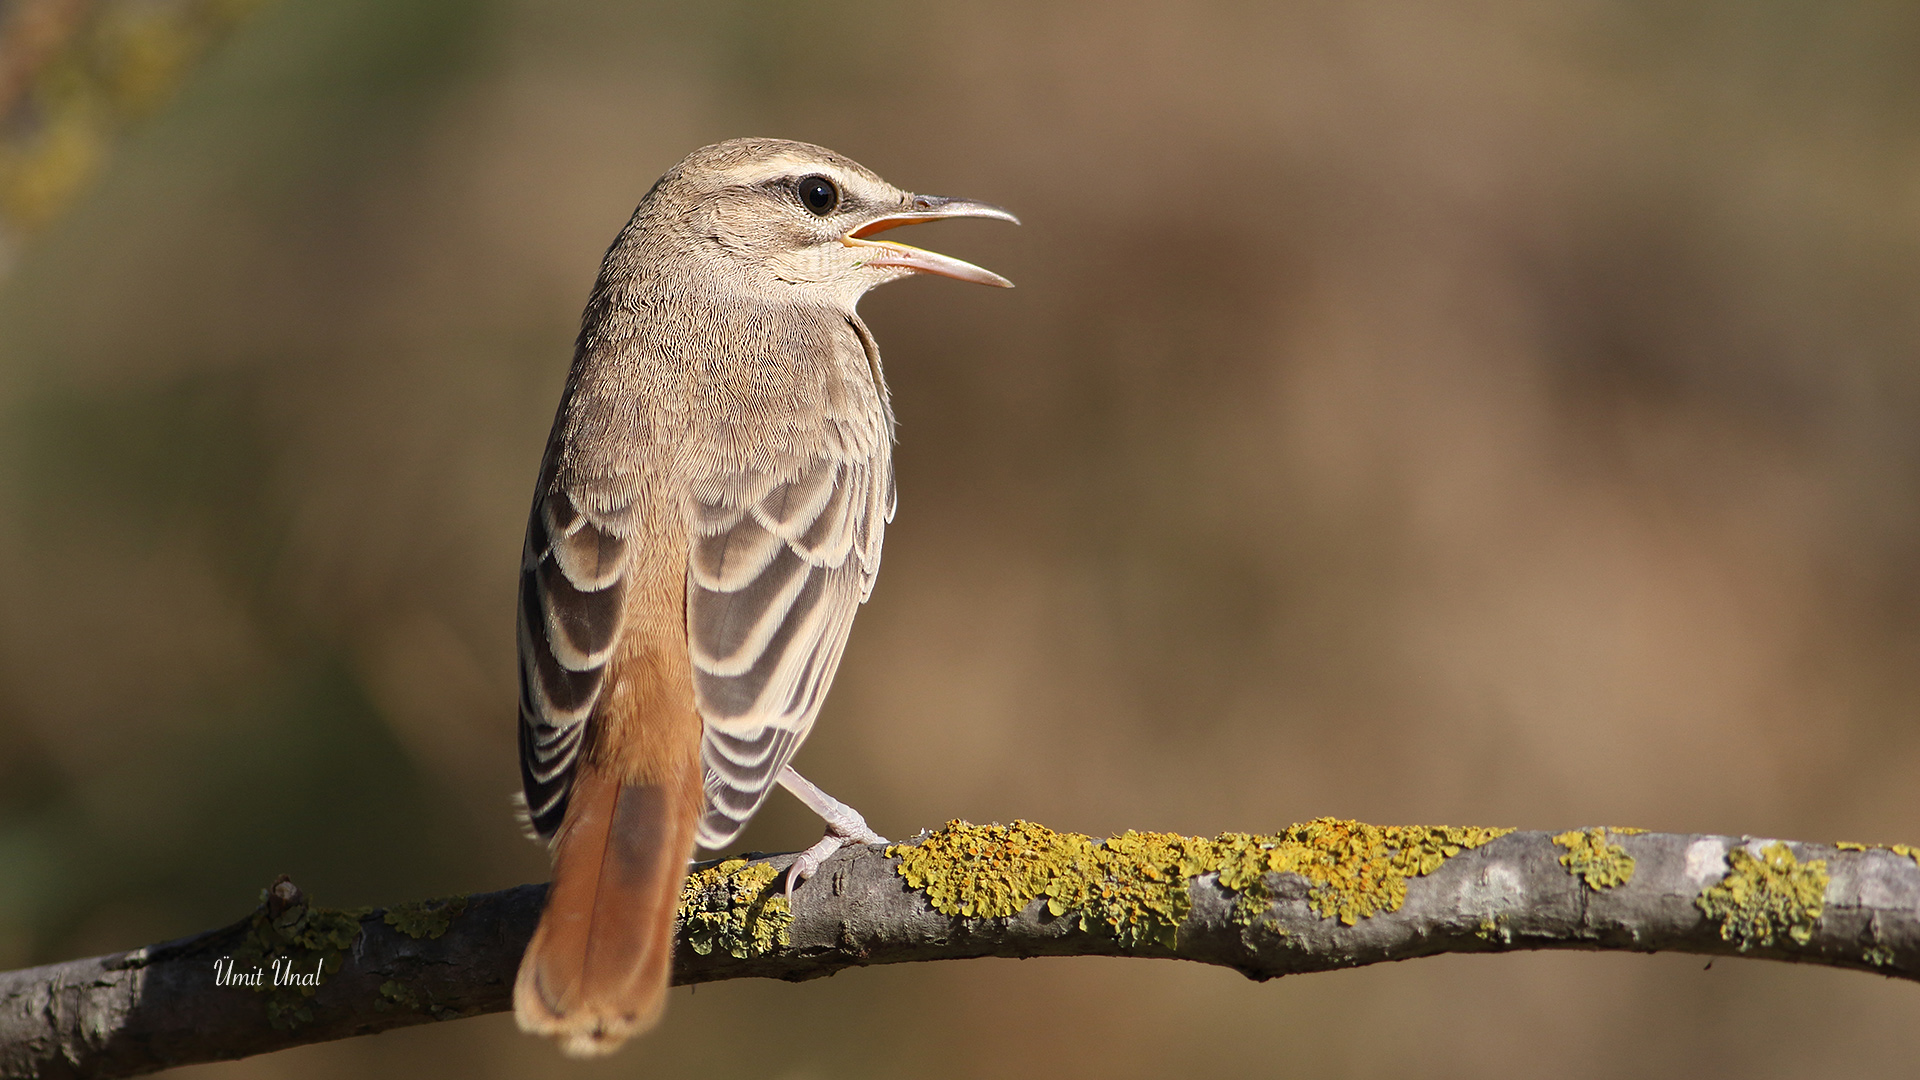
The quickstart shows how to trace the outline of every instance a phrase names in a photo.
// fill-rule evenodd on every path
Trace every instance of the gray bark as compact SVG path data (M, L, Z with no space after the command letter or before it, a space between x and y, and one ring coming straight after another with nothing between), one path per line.
M1651 833L1613 837L1637 862L1629 883L1597 890L1569 871L1548 832L1515 832L1448 859L1430 874L1409 880L1405 904L1349 925L1314 914L1309 881L1291 874L1268 875L1272 904L1252 926L1235 919L1235 898L1211 873L1190 881L1192 908L1173 945L1150 941L1129 948L1104 929L1049 915L1043 898L1006 920L943 916L905 883L882 848L848 848L796 892L789 942L761 956L700 955L683 935L674 978L681 984L745 977L809 980L854 966L990 956L1111 955L1185 959L1224 966L1258 979L1447 953L1548 949L1671 951L1816 963L1920 979L1920 865L1904 853L1789 844L1801 865L1824 859L1828 876L1823 911L1794 935L1744 936L1707 914L1696 900L1729 873L1728 851L1742 846L1757 856L1770 841ZM215 962L242 950L263 922L298 914L305 899L284 885L253 919L197 936L127 952L0 974L0 1075L37 1078L122 1076L508 1009L515 969L539 914L546 886L527 885L470 898L438 937L402 933L377 910L346 923L339 968L308 998L215 984ZM782 870L794 857L789 854L756 857ZM305 1012L288 1016L290 1000Z

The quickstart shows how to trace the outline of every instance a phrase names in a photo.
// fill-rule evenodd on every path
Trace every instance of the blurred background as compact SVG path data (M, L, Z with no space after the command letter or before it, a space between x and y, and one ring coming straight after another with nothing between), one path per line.
M1512 0L1161 4L501 0L10 0L0 12L0 706L0 968L127 948L236 920L282 871L325 904L374 904L542 879L545 859L513 826L513 586L526 505L583 302L604 248L653 179L695 146L748 133L822 142L910 189L1004 203L1027 224L949 223L914 239L1010 275L1013 293L919 279L868 297L900 414L899 505L882 576L800 768L896 838L959 816L1085 830L1265 831L1315 816L1558 829L1587 824L1873 842L1920 840L1920 8L1870 0ZM1910 1075L1920 988L1852 973L1672 956L1543 954L1444 958L1259 984L1201 966L1094 958L909 965L798 985L740 981L675 992L665 1028L608 1062L573 1064L495 1015L173 1073L179 1077L877 1077ZM741 846L790 851L818 836L811 816L776 796Z

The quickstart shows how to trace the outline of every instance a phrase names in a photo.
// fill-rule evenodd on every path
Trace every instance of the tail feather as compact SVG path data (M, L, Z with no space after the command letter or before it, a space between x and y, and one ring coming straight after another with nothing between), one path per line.
M588 765L576 775L566 819L556 839L553 878L543 916L520 966L515 989L515 1012L522 1030L559 1038L566 1054L583 1057L608 1053L658 1021L668 987L675 917L693 849L699 799L697 772L678 783L626 785Z

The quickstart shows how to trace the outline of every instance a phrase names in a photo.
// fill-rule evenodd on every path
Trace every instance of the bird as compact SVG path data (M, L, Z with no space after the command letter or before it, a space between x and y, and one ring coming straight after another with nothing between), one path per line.
M824 818L826 833L787 872L788 894L845 843L886 843L857 812L804 779L789 763L810 731L842 657L854 616L874 588L885 526L895 514L895 421L877 343L855 307L870 288L921 272L1006 288L1008 279L957 258L874 237L898 226L954 218L1018 219L987 202L907 193L847 157L808 143L753 137L698 148L654 183L607 251L583 315L573 360L542 461L523 548L518 603L520 810L530 833L548 845L553 874L542 915L517 972L513 1005L522 1030L555 1038L569 1056L605 1055L659 1020L669 983L675 914L695 848L723 849L779 785Z

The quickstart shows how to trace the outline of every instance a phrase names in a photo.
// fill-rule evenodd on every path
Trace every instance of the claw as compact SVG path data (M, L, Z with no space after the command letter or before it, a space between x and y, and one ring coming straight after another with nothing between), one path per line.
M814 856L812 848L798 856L788 870L785 891L786 898L791 906L794 889L800 883L809 879L817 872L822 860Z

